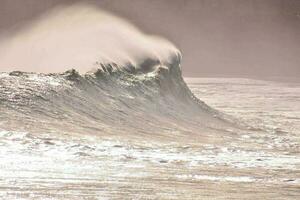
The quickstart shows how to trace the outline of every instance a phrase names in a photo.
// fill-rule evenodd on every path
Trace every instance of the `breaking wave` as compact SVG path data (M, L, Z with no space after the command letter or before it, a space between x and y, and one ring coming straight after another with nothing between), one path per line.
M176 53L169 63L163 65L147 58L140 66L134 67L131 63L121 67L114 63L99 64L97 69L81 75L74 69L58 74L43 74L14 71L10 73L0 73L0 101L2 128L16 130L24 130L34 132L47 132L87 134L96 134L102 136L125 136L129 138L138 138L142 136L146 138L185 138L192 139L200 134L205 135L212 131L224 130L232 125L225 120L222 115L205 104L194 96L185 83L181 75L180 63L181 55Z
M28 26L29 27L2 43L0 51L0 63L1 67L18 66L6 69L20 70L0 74L0 95L1 121L0 128L15 130L35 132L49 132L79 134L96 134L101 136L135 138L181 138L191 140L197 139L199 134L206 137L211 133L226 132L234 127L228 118L208 106L193 95L182 78L181 69L181 53L168 41L144 34L123 20L88 6L76 5L66 8L55 9ZM63 73L56 73L74 64L76 69L68 70ZM31 73L27 71L33 71L42 73Z

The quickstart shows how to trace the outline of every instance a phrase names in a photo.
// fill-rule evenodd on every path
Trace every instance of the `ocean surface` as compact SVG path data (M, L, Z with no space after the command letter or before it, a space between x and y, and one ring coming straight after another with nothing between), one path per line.
M128 22L98 9L91 4L73 4L55 8L18 28L14 34L5 34L0 47L0 160L0 199L59 200L93 200L120 199L124 200L141 199L149 200L246 199L300 199L300 147L299 143L300 91L300 84L242 79L199 79L183 78L181 68L182 55L179 49L164 38L144 34Z
M186 80L189 86L194 93L198 97L209 105L219 110L245 122L257 128L259 128L281 134L288 133L289 136L299 137L300 127L300 82L288 82L288 80L277 81L267 81L238 78L187 78Z
M0 74L0 83L0 199L194 199L296 199L300 197L300 84L233 78L181 78L176 70L158 78L154 74L128 75L81 76L72 71L61 74L48 75L18 72Z

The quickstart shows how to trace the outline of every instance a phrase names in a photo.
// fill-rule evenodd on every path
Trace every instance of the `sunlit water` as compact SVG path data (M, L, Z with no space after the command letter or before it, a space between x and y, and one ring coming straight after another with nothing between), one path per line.
M198 97L209 105L246 123L250 126L249 132L231 133L232 141L224 144L189 144L177 142L164 144L144 141L132 143L106 139L102 140L97 137L88 136L76 137L62 137L49 133L33 134L26 132L0 130L0 198L5 199L255 199L297 199L300 195L300 156L299 152L300 132L300 84L272 82L244 79L200 78L202 79L186 79L190 88ZM229 137L225 135L210 135L207 137Z
M273 130L277 132L285 132L294 135L299 136L300 128L300 83L290 82L278 82L232 78L203 78L199 79L195 78L186 79L191 89L195 94L209 105L215 108L246 122L255 127L264 129Z

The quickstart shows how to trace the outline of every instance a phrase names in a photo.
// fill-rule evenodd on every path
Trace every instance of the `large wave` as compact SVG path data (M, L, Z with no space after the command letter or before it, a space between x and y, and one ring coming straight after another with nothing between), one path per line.
M147 68L146 72L128 70L133 66L118 66L114 63L100 64L101 68L83 75L74 70L70 70L60 74L42 74L23 72L0 73L0 88L1 128L34 132L50 132L74 134L90 134L108 137L121 137L126 136L127 140L142 137L152 139L158 138L163 139L181 139L194 140L200 135L207 136L211 133L224 132L233 125L224 119L222 115L209 107L194 96L183 81L180 68L179 57L175 57L173 62L166 66L159 66L153 71L148 70L153 63L149 62L138 67L143 71Z
M22 34L22 41L19 34L12 36L22 48L19 48L13 44L9 45L1 63L16 61L22 67L17 69L27 71L34 70L44 72L51 72L76 63L76 69L69 70L63 73L36 73L16 71L0 74L0 97L1 119L0 129L22 130L39 133L82 134L91 134L106 137L114 137L130 139L138 139L142 137L148 139L180 139L195 141L200 138L217 140L216 137L208 137L210 133L227 132L235 126L221 114L195 97L184 82L181 72L181 54L174 46L164 40L142 35L140 32L131 27L112 29L112 27L120 27L119 20L109 20L94 29L90 27L95 18L99 23L99 15L102 20L104 15L95 14L90 8L79 11L85 16L92 16L92 20L88 18L77 18L79 12L77 7L49 14L46 18L35 23L32 29ZM67 48L58 49L56 48L68 35L74 38L63 45L68 44ZM38 42L37 48L31 46L30 56L26 50L33 40ZM63 28L58 33L49 31L49 27ZM60 20L72 19L68 27L64 29L65 24ZM45 26L50 34L43 40L38 39L44 36ZM44 49L47 53L40 57L38 52ZM73 16L70 18L60 18L66 14ZM89 35L93 36L95 40L88 40ZM72 35L70 31L79 31ZM24 52L27 56L20 56ZM13 55L19 59L12 59ZM50 43L55 41L56 46ZM128 40L124 37L131 36ZM101 57L97 52L102 52ZM116 22L118 26L112 25Z

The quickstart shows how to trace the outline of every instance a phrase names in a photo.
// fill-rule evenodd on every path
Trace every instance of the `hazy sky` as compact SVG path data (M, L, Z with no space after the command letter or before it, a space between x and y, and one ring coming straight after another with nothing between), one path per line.
M293 76L300 77L300 0L294 0L179 0L106 0L98 1L94 0L90 2L117 15L127 19L147 33L161 35L176 44L183 53L183 71L185 76L255 76L259 77L274 76ZM0 0L0 34L16 32L25 27L28 23L54 7L64 4L72 4L76 0Z

